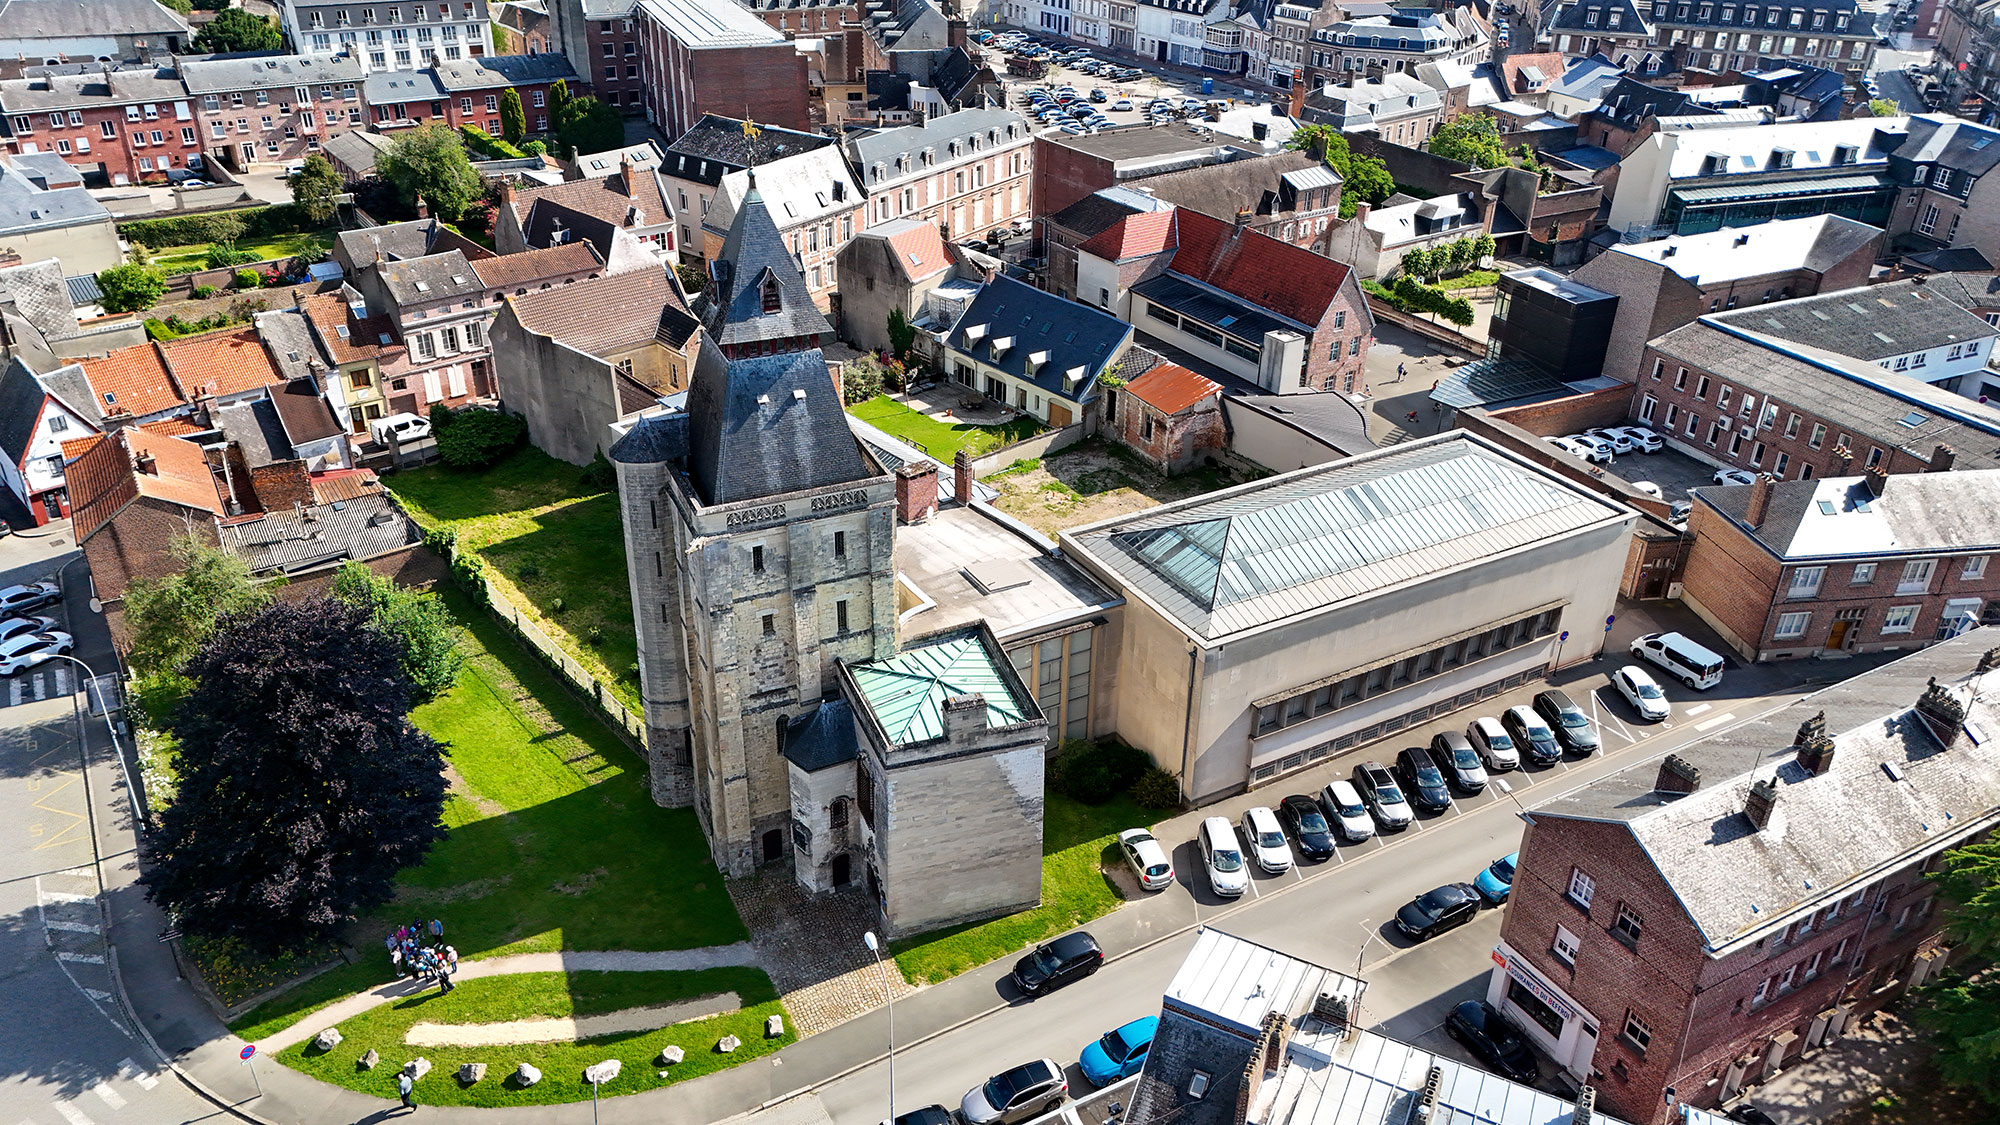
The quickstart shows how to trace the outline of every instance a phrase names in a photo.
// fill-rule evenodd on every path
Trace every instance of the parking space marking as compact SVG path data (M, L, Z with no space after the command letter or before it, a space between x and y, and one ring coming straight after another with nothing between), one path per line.
M1727 723L1735 718L1733 712L1727 712L1695 724L1694 729L1704 732L1720 725Z
M1706 703L1702 703L1685 708L1685 712L1686 716L1691 717L1701 714L1712 709L1714 704Z

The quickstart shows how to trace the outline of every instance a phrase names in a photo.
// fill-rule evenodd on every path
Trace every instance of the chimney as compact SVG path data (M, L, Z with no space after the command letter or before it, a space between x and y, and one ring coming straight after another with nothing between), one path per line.
M502 181L499 190L499 199L502 206L509 209L514 206L516 199L516 190L513 180L509 178Z
M154 455L149 452L138 452L134 458L134 467L137 472L154 476L158 475L157 465Z
M969 505L973 499L973 491L974 475L969 454L966 450L961 449L955 454L954 465L954 497L961 505Z
M1264 1080L1278 1070L1282 1064L1291 1036L1291 1027L1284 1010L1273 1010L1265 1013L1258 1041L1244 1065L1243 1076L1238 1095L1235 1120L1242 1121L1247 1120L1249 1111Z
M1794 740L1795 759L1801 767L1814 776L1823 776L1830 770L1836 746L1826 732L1826 720L1823 710L1801 724Z
M1242 208L1235 213L1234 220L1234 226L1239 231L1243 229L1248 223L1252 215L1252 211L1247 208Z
M989 708L984 695L973 693L949 696L942 702L941 713L943 737L954 744L968 742L984 732L989 724Z
M938 467L934 462L925 461L902 465L896 472L896 511L899 523L912 524L928 520L935 514L938 500Z
M1883 463L1879 463L1875 467L1864 469L1863 475L1864 481L1871 495L1878 498L1883 495L1889 474L1886 468L1886 457Z
M1746 520L1752 529L1760 528L1767 515L1774 485L1771 477L1767 474L1759 473L1752 483L1746 516Z
M1974 671L1979 675L1984 675L2000 667L2000 648L1986 650Z
M1358 224L1363 224L1370 214L1372 209L1371 205L1366 202L1362 202L1357 205L1352 221Z
M1592 1086L1584 1085L1580 1089L1576 1098L1572 1121L1572 1125L1589 1125L1593 1122L1596 1098L1596 1091Z
M429 213L427 204L420 192L416 197L415 208L416 219L421 220L429 218Z
M1700 769L1677 754L1670 754L1662 762L1653 788L1656 793L1678 796L1697 791L1701 782Z
M1743 811L1755 829L1761 830L1768 825L1778 798L1778 791L1775 779L1764 779L1753 782Z
M633 166L629 154L621 154L618 175L622 192L629 198L634 194L633 177Z
M1295 119L1301 117L1308 92L1308 83L1302 70L1294 70L1292 78L1288 108L1290 116ZM1319 150L1314 154L1323 160L1324 156L1323 146L1314 146Z
M1930 677L1925 691L1916 704L1915 712L1939 743L1948 749L1953 746L1965 722L1966 710L1964 703L1948 688L1940 684L1935 677Z
M1942 443L1937 443L1927 471L1932 472L1942 472L1951 470L1955 462L1955 450L1949 445Z

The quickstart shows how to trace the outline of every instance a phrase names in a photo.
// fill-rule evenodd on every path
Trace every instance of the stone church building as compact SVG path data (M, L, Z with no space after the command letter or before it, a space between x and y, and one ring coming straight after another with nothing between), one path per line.
M801 884L818 891L859 883L875 891L888 935L899 936L1020 909L1040 901L1044 755L1050 728L1042 708L985 620L956 621L927 635L899 637L896 539L899 516L928 521L938 507L936 466L888 465L853 434L821 348L833 335L753 181L693 310L706 336L683 405L640 416L613 445L629 564L655 801L696 809L719 867L731 877L790 861Z

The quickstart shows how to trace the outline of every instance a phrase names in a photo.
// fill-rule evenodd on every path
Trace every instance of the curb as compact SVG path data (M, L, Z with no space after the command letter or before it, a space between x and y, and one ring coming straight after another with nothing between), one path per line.
M223 1112L256 1125L278 1125L278 1123L228 1101L198 1080L160 1047L142 1020L138 1018L129 997L118 961L116 942L109 944L109 963L113 979L117 985L120 1005L137 1030L149 1050L188 1088Z

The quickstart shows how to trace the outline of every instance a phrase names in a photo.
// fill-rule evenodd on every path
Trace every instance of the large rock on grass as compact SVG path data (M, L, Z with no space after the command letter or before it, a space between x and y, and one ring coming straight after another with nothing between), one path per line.
M717 1053L733 1053L743 1045L740 1038L733 1035L728 1035L719 1040L716 1047Z
M484 1076L487 1070L487 1064L480 1062L464 1063L458 1070L457 1077L459 1082L467 1086L479 1082Z
M536 1067L526 1062L518 1064L513 1076L514 1081L522 1088L531 1087L540 1081L543 1073Z
M313 1047L320 1052L327 1052L332 1050L343 1041L343 1036L336 1027L329 1027L316 1034L312 1041Z
M616 1058L606 1060L585 1068L584 1073L584 1080L588 1083L599 1086L607 1084L616 1078L622 1068L622 1062Z
M659 1060L662 1065L671 1066L680 1063L684 1058L684 1050L678 1045L669 1045L660 1052Z
M784 1021L782 1015L774 1014L767 1018L765 1032L767 1038L776 1038L784 1035Z
M371 1047L357 1062L358 1069L365 1071L372 1069L380 1063L380 1054Z
M433 1064L426 1058L420 1056L409 1061L404 1068L404 1072L409 1074L413 1079L420 1080L432 1069Z

